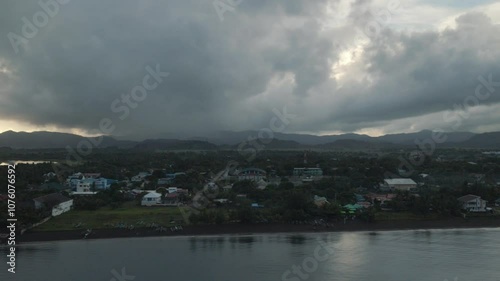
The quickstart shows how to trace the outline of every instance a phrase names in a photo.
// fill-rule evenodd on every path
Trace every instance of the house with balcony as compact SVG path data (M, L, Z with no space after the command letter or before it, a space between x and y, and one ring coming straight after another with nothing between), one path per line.
M482 197L475 195L470 194L457 198L461 205L462 209L467 211L470 212L485 212L487 211L486 207L487 201L482 199L480 198Z

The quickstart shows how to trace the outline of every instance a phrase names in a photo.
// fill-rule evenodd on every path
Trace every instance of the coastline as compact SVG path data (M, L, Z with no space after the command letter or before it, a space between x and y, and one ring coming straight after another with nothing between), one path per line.
M406 220L382 221L370 223L355 221L350 221L345 224L341 223L335 223L333 227L324 227L308 225L274 224L236 224L214 225L196 225L184 226L183 230L173 232L169 230L165 232L158 232L153 229L147 228L137 228L132 230L124 229L101 229L93 230L91 235L86 239L100 239L144 237L183 236L236 235L273 234L274 233L298 233L343 232L372 231L411 230L449 229L460 228L500 228L500 219L483 217L484 218L470 218L467 220L460 218L456 218L441 220ZM47 231L43 232L31 231L19 236L16 240L20 243L50 241L83 240L83 229L78 230L56 231Z

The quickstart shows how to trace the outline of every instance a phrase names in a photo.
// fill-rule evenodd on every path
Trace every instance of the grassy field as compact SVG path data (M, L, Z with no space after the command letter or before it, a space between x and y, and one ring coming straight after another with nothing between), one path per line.
M94 229L113 228L118 224L134 225L136 227L143 227L151 223L155 223L164 226L170 226L172 220L175 220L177 225L184 223L180 209L176 207L143 207L137 206L134 202L130 202L119 208L113 209L106 207L94 211L72 210L54 218L32 230L35 231L55 231L66 230L85 229L90 228Z

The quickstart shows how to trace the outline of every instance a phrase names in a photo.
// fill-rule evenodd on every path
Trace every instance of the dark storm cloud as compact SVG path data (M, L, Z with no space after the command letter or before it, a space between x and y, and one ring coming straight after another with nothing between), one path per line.
M16 55L7 35L10 31L22 36L23 16L32 21L33 15L41 9L37 1L10 1L0 4L0 33L4 36L0 46L0 70L4 64L9 71L0 72L0 118L29 122L36 125L55 125L61 128L80 128L86 130L97 128L102 117L116 120L116 134L153 137L167 133L197 135L216 130L233 130L256 129L267 126L275 108L282 109L285 105L299 117L286 129L300 131L342 130L349 131L386 124L392 120L446 110L474 92L478 75L493 74L494 79L500 80L499 61L500 30L484 14L470 13L457 19L457 28L442 31L403 34L386 29L356 52L356 61L343 67L344 76L338 79L332 78L332 70L339 58L338 41L349 48L355 46L355 33L363 30L369 2L359 0L352 8L347 26L326 30L322 27L329 18L325 8L327 1L244 1L232 11L226 12L221 23L211 1L188 0L180 1L74 1L59 5L59 10ZM110 108L112 102L142 83L146 66L157 66L171 74L122 121ZM499 102L497 95L487 100L487 104Z
M344 120L343 130L356 130L359 122L388 120L421 115L453 108L455 104L462 103L464 99L475 94L475 89L479 83L478 76L486 77L491 74L495 82L500 82L500 52L494 46L500 45L500 26L492 24L490 19L480 13L472 13L457 18L457 28L453 30L446 30L440 33L432 32L401 34L386 30L368 46L364 50L363 58L357 63L359 72L374 79L375 83L363 82L370 85L364 91L361 84L352 84L353 97L343 100L349 103L349 111L341 110L332 114L331 118ZM498 103L500 96L498 92L480 104L484 105Z

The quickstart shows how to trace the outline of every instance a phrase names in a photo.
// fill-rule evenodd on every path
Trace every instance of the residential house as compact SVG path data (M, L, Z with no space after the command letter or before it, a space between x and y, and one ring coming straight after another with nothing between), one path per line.
M179 203L179 193L175 192L176 193L169 193L165 195L164 205L177 206Z
M72 209L73 203L73 199L68 198L59 193L54 193L46 195L33 199L34 203L35 209L38 210L45 208L50 210L52 216L57 216L68 211Z
M71 189L75 189L77 186L79 181L84 178L82 173L74 173L74 174L68 177L65 183L71 187Z
M78 180L76 186L75 191L71 193L71 195L78 196L89 195L93 195L97 194L98 189L96 184L96 180L92 178L85 178L87 179Z
M342 207L347 210L349 214L353 214L357 212L356 211L363 209L364 207L358 204L348 204ZM342 213L345 213L343 210Z
M77 192L89 192L83 190L92 188L99 189L106 189L110 187L111 183L116 181L108 179L101 177L101 173L83 173L77 172L79 173L75 173L67 178L66 182L73 190L77 190Z
M84 180L80 180L77 182L76 191L79 192L88 192L95 191L94 180L95 179L82 179Z
M392 190L409 191L416 188L417 187L417 183L411 179L407 178L396 178L392 179L385 179L383 185L384 188L387 189Z
M369 202L359 202L355 203L363 207L364 208L368 208L372 206L373 205Z
M365 197L363 195L359 194L354 194L355 198L356 198L356 202L362 202L366 201Z
M152 191L143 196L141 203L142 206L151 206L158 205L162 203L162 194L158 193L154 191Z
M141 172L137 175L132 177L131 180L133 182L140 182L144 181L146 177L151 175L151 173L145 172Z
M45 182L48 182L56 178L57 176L57 174L53 172L50 172L43 175L43 177Z
M100 177L99 178L95 178L94 181L95 188L98 190L101 190L110 188L112 183L117 182L116 180L108 179Z
M171 178L160 178L159 180L158 178L157 185L160 186L166 186L172 183L173 181L173 179Z
M365 196L365 197L369 199L371 202L371 204L374 204L376 200L382 204L386 202L386 201L390 201L397 196L395 195L397 194L380 194L370 193Z
M78 192L87 192L91 191L102 190L110 188L111 184L112 183L117 181L113 180L104 178L98 178L88 177L90 178L85 178L78 180L74 181L76 182L76 186L74 189Z
M322 197L315 195L314 196L314 203L317 207L321 207L324 206L324 205L329 203L327 199L325 198L327 197Z
M485 212L486 210L486 205L487 201L483 200L480 196L469 194L458 198L458 200L461 204L462 209L471 212Z

